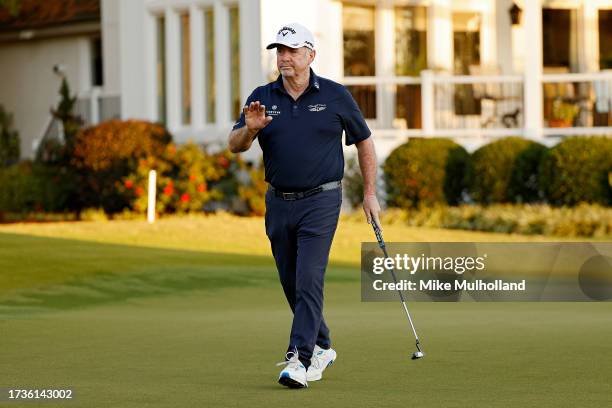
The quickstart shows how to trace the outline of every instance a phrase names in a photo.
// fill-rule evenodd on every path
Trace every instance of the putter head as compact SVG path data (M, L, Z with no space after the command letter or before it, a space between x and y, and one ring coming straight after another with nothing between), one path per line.
M414 360L419 359L424 357L424 353L420 351L416 351L415 354L414 352L411 359Z

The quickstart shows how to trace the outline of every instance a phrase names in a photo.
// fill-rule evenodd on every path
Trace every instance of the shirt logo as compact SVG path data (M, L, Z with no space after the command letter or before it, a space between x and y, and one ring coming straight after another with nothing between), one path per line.
M277 105L273 105L271 108L271 110L267 110L266 113L266 115L273 116L277 116L281 114L281 113L278 109Z
M314 112L318 112L322 111L326 109L326 104L316 104L314 105L308 105L308 107L309 111Z
M277 110L278 106L277 108L277 105L272 105L272 110Z

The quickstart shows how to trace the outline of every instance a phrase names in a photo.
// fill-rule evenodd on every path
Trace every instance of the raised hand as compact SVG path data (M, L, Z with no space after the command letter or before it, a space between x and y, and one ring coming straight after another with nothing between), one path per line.
M272 116L265 116L265 105L261 105L260 101L255 101L244 107L243 110L245 116L245 120L246 126L249 130L257 132L267 126L272 120Z

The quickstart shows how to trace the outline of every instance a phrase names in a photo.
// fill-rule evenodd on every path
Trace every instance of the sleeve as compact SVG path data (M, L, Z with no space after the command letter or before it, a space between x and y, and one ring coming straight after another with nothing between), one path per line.
M371 132L356 102L348 90L344 87L343 92L342 108L340 109L340 113L345 134L345 144L348 146L364 140L371 136Z
M240 117L239 118L235 123L233 126L232 131L241 128L245 126L245 116L243 110L241 109ZM252 102L257 101L259 98L259 88L256 88L249 96L243 106L247 106Z

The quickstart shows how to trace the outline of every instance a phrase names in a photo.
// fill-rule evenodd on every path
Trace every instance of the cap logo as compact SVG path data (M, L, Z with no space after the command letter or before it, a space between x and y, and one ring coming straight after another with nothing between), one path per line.
M296 32L293 28L284 26L284 27L281 28L277 34L279 34L283 36L283 37L287 35L290 32L295 35L296 33Z
M304 43L308 45L310 45L310 47L314 48L314 45L309 41L305 40Z

